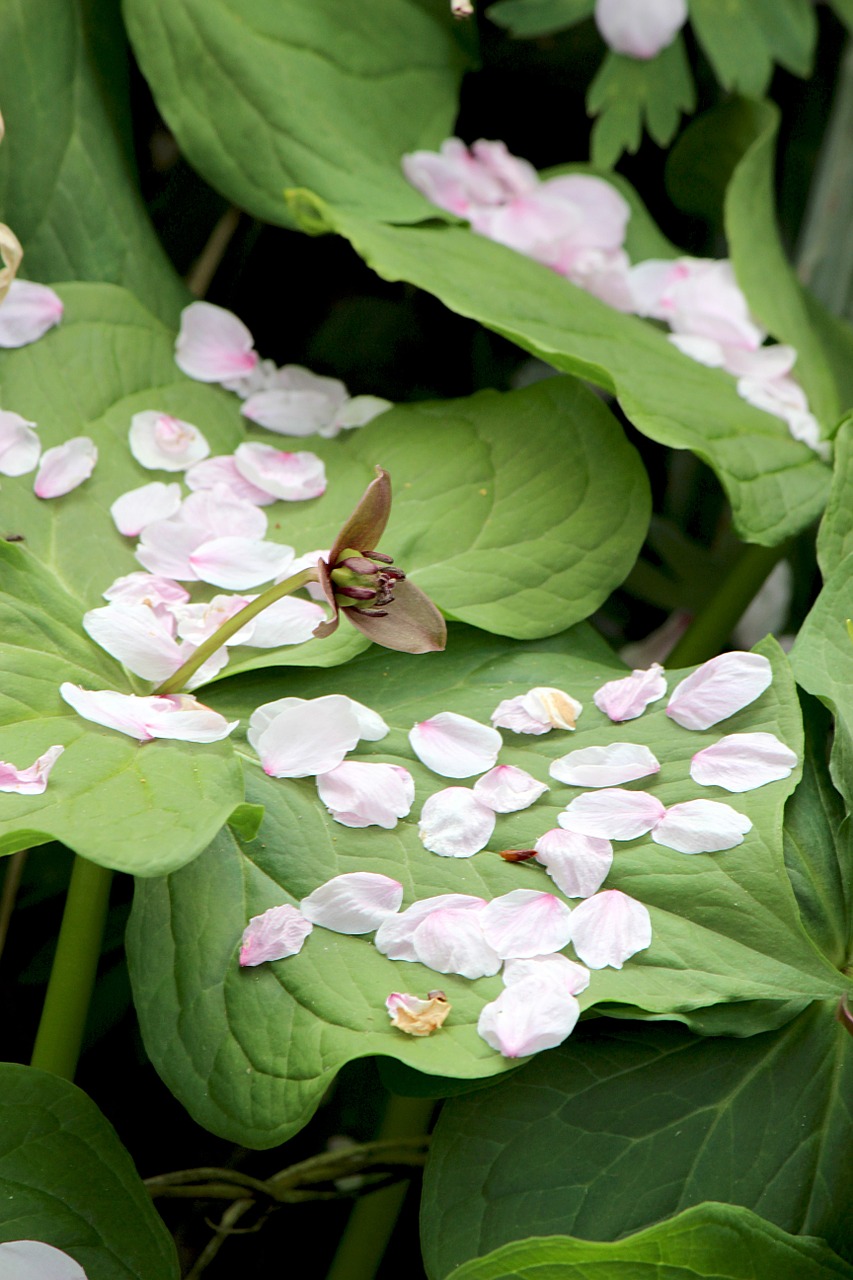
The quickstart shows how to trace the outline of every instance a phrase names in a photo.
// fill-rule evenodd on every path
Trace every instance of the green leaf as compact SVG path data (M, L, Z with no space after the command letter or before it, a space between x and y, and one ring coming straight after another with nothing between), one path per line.
M597 116L593 129L591 149L594 163L605 168L613 165L624 150L634 154L639 147L644 127L659 146L667 146L677 131L682 113L691 113L695 108L695 88L681 35L652 59L638 59L608 51L589 89L587 99L588 114Z
M840 1191L853 1175L853 1152L849 1143L850 1097L853 1086L853 1042L835 1019L833 1005L817 1004L781 1030L741 1039L700 1038L664 1024L585 1023L561 1048L541 1055L521 1071L487 1091L445 1103L432 1143L423 1196L423 1247L428 1274L444 1278L461 1262L520 1240L534 1228L540 1236L577 1236L584 1240L613 1241L706 1201L727 1202L758 1214L783 1231L823 1237L840 1255L853 1259L853 1243ZM769 1264L744 1275L776 1278L781 1273ZM723 1259L730 1264L741 1253L733 1241ZM602 1261L620 1254L600 1249Z
M811 74L818 33L818 20L812 0L750 0L754 16L762 30L770 52L775 61L797 76L806 77Z
M652 1227L638 1236L609 1245L563 1238L551 1239L532 1238L512 1244L454 1270L448 1280L571 1280L677 1280L751 1280L772 1276L774 1280L849 1280L853 1271L819 1240L785 1234L751 1213L724 1205L708 1204L687 1211L675 1219Z
M243 803L236 808L229 817L228 824L244 842L250 842L257 837L265 812L263 805Z
M515 37L536 37L551 34L570 27L593 14L595 0L499 0L488 8L487 17L498 25L507 30Z
M849 31L853 31L853 0L830 0L830 5L841 22L846 26Z
M457 90L467 59L455 35L449 7L436 0L375 0L349 9L343 25L340 0L245 0L237 7L224 0L195 0L177 5L168 0L125 0L124 10L132 45L158 106L192 165L218 190L255 217L281 225L288 221L280 193L285 186L306 185L343 205L401 222L426 217L426 202L406 183L399 163L404 152L435 147L451 133L457 110Z
M754 11L752 0L728 0L724 6L717 0L690 0L690 20L696 37L709 60L722 87L755 98L761 97L769 84L772 71L772 56L761 20Z
M25 246L23 277L46 281L68 279L106 281L126 286L163 319L173 320L188 298L154 232L139 193L132 157L124 31L114 0L27 0L0 6L0 69L6 137L0 151L0 213Z
M83 1267L89 1280L177 1280L179 1269L175 1246L115 1132L92 1101L77 1087L48 1073L11 1063L0 1064L0 1241L38 1239L66 1252Z
M665 445L692 450L715 470L730 499L738 532L747 540L772 546L808 524L823 509L830 472L807 447L792 440L781 420L751 407L738 397L733 378L682 356L654 326L611 308L530 259L459 226L433 224L410 227L388 226L330 207L303 191L290 196L296 215L344 235L377 273L387 280L405 280L434 294L456 313L475 318L556 367L616 391L622 408L639 431Z
M172 1090L204 1126L246 1145L271 1147L306 1122L338 1068L353 1057L387 1055L427 1075L473 1080L492 1075L511 1065L480 1040L475 1027L482 1006L502 989L499 976L472 982L450 975L440 979L454 1010L440 1034L413 1041L390 1027L383 1003L391 990L425 992L436 986L436 974L415 964L389 961L365 939L315 929L299 956L241 972L236 961L240 937L248 919L281 902L296 902L335 874L359 870L386 873L404 884L404 902L453 891L491 897L521 886L553 888L543 869L529 862L508 864L492 851L532 847L578 790L555 784L531 809L501 817L487 849L468 859L437 858L422 847L415 826L425 798L447 785L414 758L407 735L412 724L448 708L486 722L498 702L542 683L564 688L585 705L576 734L516 735L507 732L501 758L548 782L548 764L571 747L630 740L649 744L664 768L648 786L667 804L695 797L697 788L688 775L691 755L708 737L687 732L667 718L662 704L629 724L614 725L590 702L593 691L620 671L585 628L539 643L512 644L455 626L446 652L421 658L372 650L335 672L293 671L287 692L304 698L340 691L379 710L392 730L383 742L363 745L356 758L394 763L411 770L417 792L412 814L392 831L344 828L330 820L311 780L269 779L247 764L248 798L267 807L258 838L248 845L226 830L197 862L165 880L139 882L128 938L132 982L147 1051ZM619 970L596 970L581 1004L633 1017L641 1010L703 1025L713 1007L719 1029L747 1035L790 1016L792 1002L840 996L846 982L805 934L785 872L781 844L782 807L795 779L729 799L756 824L742 846L721 854L685 857L645 839L619 844L608 887L618 887L650 907L654 943ZM784 658L771 644L775 682L759 701L726 722L724 731L770 730L800 751L799 713ZM259 676L244 676L211 691L218 710L241 716L278 693Z
M846 556L853 552L853 418L847 418L841 425L834 441L834 463L831 489L826 509L818 531L817 542L817 558L824 579L831 575Z

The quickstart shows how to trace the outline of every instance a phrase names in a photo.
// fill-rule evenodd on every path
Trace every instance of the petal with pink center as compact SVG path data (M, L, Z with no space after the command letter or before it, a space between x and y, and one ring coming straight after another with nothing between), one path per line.
M231 590L244 590L270 581L283 572L293 557L293 548L278 543L237 536L227 536L205 541L189 554L189 563L198 578L212 585Z
M129 441L131 453L138 463L146 469L163 470L172 472L183 471L208 456L210 448L204 436L194 425L172 416L153 410L145 410L133 415L129 432Z
M686 729L704 730L731 716L757 699L769 686L772 680L772 670L769 660L762 655L740 651L731 651L710 659L678 684L671 694L666 710L667 716Z
M313 924L303 916L299 910L291 905L287 904L271 908L262 914L251 918L242 935L239 963L242 967L254 966L265 962L278 960L298 954L306 939L313 929Z
M728 735L694 755L691 762L690 775L700 785L721 787L731 792L742 793L788 777L797 763L797 754L771 733L758 732Z
M646 906L618 890L606 890L578 904L572 912L571 940L575 951L584 965L592 969L610 967L621 969L624 961L650 945L652 936L650 916Z
M505 988L498 998L483 1007L478 1022L478 1034L493 1048L508 1058L525 1057L560 1044L572 1033L581 1012L577 1000L549 977L534 974Z
M324 883L300 902L300 910L305 918L315 924L336 932L352 935L367 933L377 929L386 917L397 912L402 902L403 885L386 875L367 872L354 872L340 875Z
M272 777L306 777L329 772L341 764L346 754L356 746L360 735L359 721L347 699L340 695L327 695L316 699L285 698L259 707L250 718L248 740L259 756L265 772Z
M285 597L269 605L254 621L254 628L251 640L236 641L233 637L229 644L243 643L260 648L268 648L305 643L311 640L316 626L327 618L327 611L319 604L294 597Z
M34 491L37 497L47 499L63 496L77 487L91 476L98 459L98 451L90 437L76 437L43 453L34 485Z
M112 690L90 691L67 682L60 686L60 696L83 718L126 734L143 742L159 738L205 743L220 741L229 735L240 721L227 722L223 716L186 694L141 697L122 694Z
M36 424L11 411L0 411L0 474L12 477L26 474L34 470L38 462L41 450L41 444L35 429Z
M700 799L670 806L661 820L652 832L652 840L658 844L688 854L717 852L742 844L744 835L752 829L752 822L748 817L723 802Z
M101 594L105 600L127 604L146 604L159 613L175 605L186 603L189 599L189 593L173 579L136 571L118 578Z
M374 941L377 950L394 960L416 961L418 957L415 952L413 942L414 931L422 921L434 911L445 908L456 910L478 910L486 905L485 899L470 895L452 894L443 894L416 901L403 911L386 918L377 931Z
M173 637L167 621L160 617L146 604L131 605L112 603L107 606L88 611L83 618L83 628L96 643L130 670L144 679L160 682L165 680L181 666L187 655Z
M252 442L241 444L235 452L235 464L241 475L253 485L284 501L300 501L319 497L326 491L325 466L317 455L306 451L294 452L281 451L272 446Z
M414 783L410 773L404 768L388 764L353 761L345 761L331 771L317 776L317 788L319 796L334 820L348 827L361 828L373 825L393 830L398 820L409 813L414 799Z
M87 1280L86 1272L78 1262L62 1250L41 1241L23 1239L0 1243L0 1275L5 1280Z
M237 469L233 455L225 455L206 458L190 467L186 472L184 478L187 485L193 491L212 489L221 486L238 499L249 502L257 506L269 505L276 501L275 496L250 483Z
M31 765L20 770L10 763L0 760L0 792L9 792L24 795L39 795L44 793L50 772L65 749L63 745L53 745Z
M597 27L606 44L616 53L643 60L654 58L660 51L671 44L688 18L687 0L600 0L596 0L594 15Z
M639 744L617 742L602 746L593 746L576 750L552 762L548 770L552 777L568 785L587 787L612 787L656 773L660 770L660 763L648 748Z
M593 696L594 705L615 722L621 722L637 718L644 712L647 706L663 697L667 687L663 667L654 662L647 670L634 670L629 676L608 682L599 688Z
M181 315L181 325L175 347L175 360L181 370L190 377L205 382L225 382L245 377L254 370L258 358L253 349L254 341L251 333L239 318L225 309L206 302L194 302L184 309Z
M55 292L46 286L25 280L14 279L0 307L0 348L18 348L38 340L52 327L59 323L63 314L63 303Z
M494 811L481 803L469 788L451 787L434 794L425 801L420 817L419 834L421 841L428 850L445 857L468 858L484 848L494 831L496 816Z
M655 797L643 791L627 791L617 787L577 796L558 817L559 825L568 830L609 840L630 840L646 834L663 818L665 811L663 804Z
M528 808L541 796L550 789L547 784L541 783L524 770L512 765L498 765L476 781L472 790L478 800L498 813L516 812Z
M152 483L124 493L111 504L110 510L115 526L122 535L136 538L147 525L155 521L168 519L175 515L180 508L182 499L180 485L176 483L151 482Z
M571 995L576 996L588 988L590 980L589 969L559 953L528 958L507 958L501 976L506 987L531 977L538 977L565 989Z
M417 961L441 973L455 973L472 980L481 977L494 975L501 967L501 959L488 944L483 933L479 910L440 908L429 913L418 925L412 937L412 944Z
M609 840L590 836L562 828L556 828L547 832L535 842L536 860L545 866L547 873L565 896L571 898L587 898L597 892L611 870L613 859L612 845Z
M498 731L469 717L452 712L442 712L415 725L409 733L409 741L417 757L432 771L445 777L462 778L484 773L495 765L503 741Z
M568 906L552 894L529 889L518 889L499 896L487 904L480 916L485 937L490 946L503 958L528 958L539 955L547 955L560 950L567 945L571 935L570 922L571 912Z

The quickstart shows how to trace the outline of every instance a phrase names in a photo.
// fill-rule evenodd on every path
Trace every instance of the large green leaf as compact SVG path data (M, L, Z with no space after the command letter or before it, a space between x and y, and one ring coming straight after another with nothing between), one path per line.
M67 279L107 281L127 286L162 319L174 320L187 296L155 235L139 193L132 160L124 34L115 0L13 0L0 6L0 71L7 136L0 150L0 215L16 232L26 249L22 276L45 281Z
M89 1280L177 1280L179 1269L174 1244L117 1135L92 1101L75 1086L50 1074L12 1063L0 1064L0 1241L40 1240L66 1252L83 1267Z
M369 4L342 7L340 0L224 0L125 0L124 9L132 45L159 107L190 161L214 187L255 216L280 225L288 220L280 194L285 187L303 184L344 205L399 221L415 221L425 216L426 203L404 180L399 164L403 152L434 147L451 133L457 110L457 89L467 60L454 33L450 8L439 0L374 0Z
M853 420L847 419L840 427L834 442L834 460L832 484L826 509L818 531L817 544L818 561L824 578L829 577L853 548Z
M733 379L683 356L651 324L619 313L532 260L463 228L434 222L413 227L388 226L323 203L306 192L292 193L290 202L306 226L317 231L334 230L346 237L383 279L408 281L436 295L455 312L475 318L555 366L615 391L626 414L640 431L663 444L692 450L716 471L730 499L739 533L748 540L772 545L807 525L823 509L830 473L807 447L792 440L781 421L748 405L737 396Z
M648 786L668 804L694 797L697 789L687 776L691 754L710 737L681 730L659 708L628 724L613 725L590 703L591 693L617 670L584 630L532 644L510 646L484 634L453 627L448 651L422 658L372 651L341 670L293 672L287 692L304 698L336 691L356 696L381 712L392 728L389 737L358 752L359 758L388 761L410 768L417 787L412 815L391 831L343 828L329 820L311 780L271 780L248 764L248 798L267 807L257 840L248 842L224 831L199 861L168 879L139 883L128 939L136 1001L149 1054L171 1089L204 1125L248 1145L272 1146L305 1122L337 1069L348 1059L369 1054L387 1055L430 1075L476 1080L508 1066L475 1032L479 1010L501 990L500 979L441 978L454 1010L441 1034L414 1042L389 1027L383 1001L391 990L427 991L436 985L436 975L418 965L388 961L366 940L316 930L297 957L242 973L236 961L240 936L249 917L283 901L294 902L335 874L363 869L388 874L404 883L405 902L452 890L490 897L520 886L553 887L543 870L531 863L508 864L488 851L530 846L577 791L557 785L530 810L501 816L488 849L467 860L439 858L423 849L415 825L424 799L447 784L414 759L406 734L413 722L449 709L486 721L499 700L540 684L563 686L586 705L576 734L553 733L537 738L507 734L501 757L547 782L549 762L571 747L627 740L648 743L665 767ZM644 839L619 845L608 886L620 888L649 905L654 943L621 970L596 970L582 1004L630 1015L642 1010L702 1025L714 1013L714 1028L749 1034L791 1016L792 1003L841 994L846 982L803 932L781 851L781 809L793 779L735 798L756 825L742 846L719 855L682 856ZM725 723L725 730L772 730L800 751L799 715L784 658L773 649L774 684L759 701ZM211 701L225 713L247 715L251 707L278 695L260 676L246 676L211 690Z

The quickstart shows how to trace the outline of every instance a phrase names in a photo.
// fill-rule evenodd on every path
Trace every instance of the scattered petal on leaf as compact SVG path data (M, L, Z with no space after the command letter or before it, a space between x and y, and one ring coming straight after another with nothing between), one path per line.
M268 910L262 914L252 918L243 933L239 961L241 966L246 967L277 960L298 954L306 938L313 931L313 924L294 906L286 904Z
M494 830L496 819L494 810L481 803L470 789L460 787L445 788L428 798L422 809L419 828L420 839L428 850L445 857L468 858L484 848Z
M728 735L694 755L691 762L690 775L700 785L710 786L715 785L735 793L742 793L788 777L797 763L796 753L782 743L774 734L763 732Z
M300 910L304 917L315 924L336 932L352 935L370 932L378 928L386 917L397 912L402 902L403 888L399 882L383 874L364 872L352 872L334 877L319 887L300 902Z
M432 771L445 777L462 778L484 773L495 765L502 743L500 735L496 730L466 716L453 712L441 712L429 719L416 724L409 734L409 741L416 755Z
M596 746L578 749L552 762L549 768L551 776L564 783L575 786L592 787L612 787L656 773L660 770L660 763L647 747L630 743L612 743L606 746Z
M573 909L571 919L571 941L580 960L591 969L610 967L620 969L625 961L637 952L648 947L651 942L651 920L647 908L641 903L618 890L606 890L580 903Z
M637 718L643 713L649 704L661 698L666 692L666 681L663 667L654 662L647 670L634 670L629 676L605 683L593 696L593 703L614 722L623 722Z
M431 1034L442 1026L452 1008L443 992L437 991L429 994L425 1000L409 993L391 993L386 1000L386 1006L393 1026L409 1035L418 1036L426 1036Z
M652 840L656 843L683 853L711 853L731 848L743 843L743 836L752 829L751 820L725 803L709 800L699 799L670 806L652 832Z
M666 714L685 729L704 730L731 716L758 698L771 685L772 671L768 659L762 655L740 651L732 651L711 659L679 683L670 696Z
M656 797L646 792L612 788L577 796L558 817L559 825L569 830L610 840L630 840L647 833L664 817L665 807Z
M473 787L473 793L479 801L498 813L516 812L527 808L550 789L547 784L541 783L524 770L512 765L498 765L476 781Z

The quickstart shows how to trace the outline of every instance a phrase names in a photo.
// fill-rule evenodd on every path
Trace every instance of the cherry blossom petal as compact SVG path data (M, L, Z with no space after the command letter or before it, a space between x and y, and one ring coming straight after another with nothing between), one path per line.
M603 39L614 52L643 60L654 58L661 50L671 44L688 18L687 0L600 0L596 0L594 14L595 22Z
M319 434L325 438L332 438L338 435L341 431L361 427L395 406L392 402L372 395L360 395L349 399L337 410L330 424L320 429Z
M105 600L127 604L147 604L160 616L172 606L186 603L189 599L189 593L177 582L170 578L137 571L117 578L102 594Z
M320 497L326 490L326 477L324 464L318 456L310 452L290 452L278 450L273 446L257 443L244 443L239 446L234 454L235 464L240 474L253 485L284 501L300 501Z
M536 188L540 180L535 168L526 161L510 155L503 143L480 140L469 150L459 138L449 138L442 143L439 152L419 151L403 156L402 167L407 180L433 203L462 217L468 217L474 208L483 205L498 205Z
M418 957L414 950L413 935L420 922L434 911L445 908L456 910L478 910L486 905L485 899L469 895L453 894L443 894L416 901L403 911L386 918L377 931L374 941L376 949L393 960L417 961Z
M11 411L0 411L0 474L12 477L26 474L34 470L38 462L41 449L41 444L35 429L36 424Z
M570 1035L581 1013L577 1000L549 977L533 975L507 986L497 999L484 1005L478 1020L478 1034L493 1048L508 1058L525 1057L560 1044Z
M700 785L721 787L731 792L742 793L788 777L797 763L797 754L770 733L757 732L728 735L694 755L691 762L690 775Z
M501 977L506 987L534 976L545 980L565 989L571 995L576 996L588 988L590 980L590 974L587 968L558 953L528 958L511 958L506 960Z
M386 917L397 912L402 902L403 885L385 875L367 872L353 872L337 876L320 886L300 902L300 910L304 916L315 924L339 933L354 935L373 931L378 928Z
M451 787L436 793L427 799L421 812L419 834L421 841L428 850L445 857L470 857L486 845L494 830L496 820L495 811L482 804L469 788Z
M667 716L686 729L704 730L731 716L758 698L769 686L772 680L772 670L769 660L762 655L740 651L731 651L710 659L678 684L671 694L666 710Z
M82 484L92 474L98 458L98 451L90 437L76 437L43 453L34 485L34 491L37 497L47 499L63 496Z
M195 646L199 645L212 635L228 620L246 606L253 597L237 595L217 595L208 603L177 605L172 612L177 625L177 634L184 640ZM251 621L223 643L232 646L248 643L253 637L255 622Z
M78 1262L65 1252L46 1243L33 1240L16 1240L0 1243L0 1275L5 1280L87 1280L86 1272Z
M665 808L659 800L647 792L610 788L577 796L558 817L558 824L567 830L610 840L628 840L636 838L650 831L664 816Z
M249 420L266 429L279 434L300 437L316 434L332 423L336 407L325 394L309 390L289 390L276 388L258 391L244 401L241 412Z
M272 777L305 777L329 772L341 764L346 754L356 746L360 735L359 723L348 699L340 695L327 695L316 699L285 698L259 707L250 718L248 740L259 756L265 772Z
M242 378L250 374L259 360L253 349L254 341L249 329L232 313L225 309L206 302L194 302L184 309L181 315L181 325L175 347L175 360L181 370L190 377L203 382L224 382Z
M529 889L516 889L493 899L479 914L486 942L503 958L528 958L560 951L569 941L571 935L569 907L552 894Z
M587 787L611 787L654 774L660 770L660 763L648 748L639 744L617 742L602 746L593 746L576 750L552 762L548 770L552 777L568 785Z
M485 940L478 910L441 908L429 913L418 925L411 939L417 960L440 973L455 973L470 979L493 975L499 971L502 960Z
M564 691L551 687L536 687L524 694L502 701L491 715L492 722L496 727L507 728L519 733L542 734L554 729L575 730L577 717L582 713L582 705Z
M358 701L347 697L346 700L351 707L358 721L360 737L367 741L380 741L390 732L389 726L377 712Z
M594 705L615 722L622 722L638 718L651 703L657 701L665 694L667 686L663 667L655 662L647 670L635 669L629 676L608 682L599 688L593 696Z
M452 712L443 712L415 725L409 733L409 741L417 757L432 771L445 777L462 778L484 773L495 765L502 743L501 735L495 730L469 717Z
M285 597L269 605L254 621L251 639L230 639L229 645L240 643L259 648L271 648L304 643L311 640L316 626L328 617L326 609L315 603L294 597Z
M315 568L321 559L327 562L330 554L330 549L312 551L296 558L288 568L286 576L292 576L309 568ZM325 602L327 598L323 585L319 582L308 582L304 588L312 598L320 602Z
M65 749L63 745L53 745L31 765L20 770L10 763L0 760L0 792L11 792L24 795L39 795L44 793L51 770Z
M271 581L289 565L293 557L293 547L246 537L228 536L205 541L190 553L188 562L198 578L212 585L232 590L244 590Z
M274 495L250 483L238 470L233 455L225 455L207 458L190 467L186 472L184 478L187 485L193 491L212 489L218 487L226 489L232 496L257 506L269 505L277 500Z
M38 340L52 327L61 321L64 309L62 301L54 291L46 286L25 280L14 279L0 307L0 348L18 348Z
M161 682L176 672L188 655L172 636L168 623L146 604L131 605L114 603L89 611L83 616L83 627L94 641L126 667L144 679Z
M545 866L547 873L565 896L571 898L586 898L597 892L609 873L613 862L612 844L609 840L585 835L567 829L555 828L546 833L537 840L534 847L537 861Z
M190 556L208 538L206 531L186 523L178 517L168 520L158 520L144 528L134 554L139 563L153 575L181 581L195 581L199 577L190 562Z
M416 1036L425 1036L431 1034L442 1026L452 1008L443 991L437 991L429 994L426 1000L409 993L391 993L386 1000L386 1006L393 1025L408 1034Z
M406 768L383 763L345 761L333 770L317 777L318 794L334 820L346 826L358 828L374 825L393 830L398 820L408 814L414 800L414 781Z
M198 490L190 493L181 505L180 521L205 533L204 540L227 536L263 539L269 524L268 516L256 505L238 497L225 487L216 486L211 489Z
M665 815L652 831L652 840L658 844L688 854L716 852L734 847L743 843L743 836L751 830L752 822L748 817L722 802L700 799L673 805L667 809Z
M550 789L547 784L541 783L524 770L510 765L498 765L476 781L473 787L473 793L479 801L498 813L516 812L528 808L542 795Z
M154 482L123 494L111 504L110 511L116 527L123 536L137 537L147 525L155 521L168 519L178 513L182 499L180 483Z
M90 691L67 682L60 685L60 696L83 718L126 734L143 742L161 738L206 743L222 740L230 734L240 721L227 722L223 716L186 694L139 697L110 690Z
M299 910L291 905L287 904L271 908L262 914L251 918L243 933L239 961L242 967L253 966L269 961L279 960L299 953L307 937L313 930L313 924L303 916Z
M137 462L146 469L163 470L172 472L183 471L208 456L210 448L204 436L195 425L152 409L133 414L129 431L130 450Z
M584 965L592 969L608 967L620 969L625 960L651 944L651 919L647 908L641 903L618 890L606 890L579 903L571 913L571 940L575 951Z

